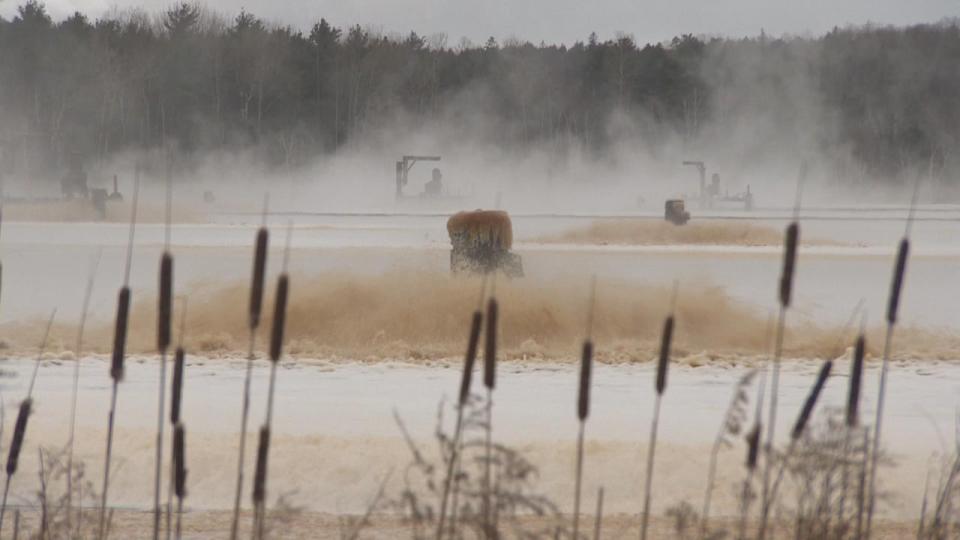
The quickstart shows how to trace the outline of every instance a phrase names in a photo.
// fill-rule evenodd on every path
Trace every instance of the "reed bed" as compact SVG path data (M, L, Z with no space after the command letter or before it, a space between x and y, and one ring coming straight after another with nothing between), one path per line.
M823 361L783 447L777 447L775 433L786 312L791 304L800 230L796 219L787 227L778 293L779 314L770 362L762 371L748 370L739 379L712 448L701 516L686 502L667 511L679 538L693 528L701 539L731 537L763 540L790 525L796 538L870 539L877 497L876 477L883 460L881 429L893 333L903 289L910 244L910 219L897 251L886 315L887 331L880 374L875 423L863 426L860 407L867 391L863 373L866 355L865 316L853 347L845 407L842 413L824 412L819 423L814 420L819 401L833 370L833 359ZM502 318L494 280L484 276L476 309L472 312L455 406L455 421L452 433L443 432L442 405L438 431L441 464L429 464L400 423L414 456L405 480L417 474L427 478L425 492L407 488L399 500L388 500L383 487L347 538L357 538L376 510L397 511L408 520L413 538L505 538L515 531L505 523L531 513L547 521L537 534L518 535L527 538L590 538L591 532L580 532L586 425L590 415L594 354L594 319L605 307L597 302L595 278L591 284L584 339L581 346L576 401L577 433L572 516L563 514L549 498L532 494L529 481L537 469L516 451L495 441L492 410ZM166 512L166 534L181 539L189 468L184 424L186 301L174 356L169 416L165 415L166 355L172 344L173 258L169 251L169 219L166 246L160 258L157 333L160 384L152 534L156 540L162 532L161 484L164 430L172 432ZM290 292L289 264L290 228L282 268L278 275L268 349L270 372L265 421L258 431L252 490L254 540L269 537L267 506L277 369L284 353ZM107 539L110 529L108 489L119 383L123 381L131 298L129 282L138 193L135 186L129 232L125 276L118 297L110 375L112 386L96 538ZM249 349L244 382L235 503L230 528L232 539L239 535L240 495L244 486L244 457L255 339L262 312L269 236L265 221L256 233L248 313ZM677 319L677 284L663 324L655 366L654 395L639 527L642 540L650 534L660 410L666 390ZM747 456L736 487L740 494L738 517L711 522L711 497L716 487L717 454L743 435ZM960 472L960 456L945 472L931 505L924 499L917 538L945 538L958 527L951 510ZM17 471L34 405L34 385L56 311L46 327L25 399L20 404L6 461L6 479L0 514L1 533L12 478ZM78 382L84 323L97 266L93 267L85 294L76 349L67 454L66 537L81 537L71 524L73 509L74 438L77 420ZM54 538L48 481L57 459L40 449L40 518L39 539ZM787 504L780 488L788 477L793 480L797 502L787 514L793 525L775 517L775 506ZM472 379L483 332L483 398L472 394ZM591 539L600 539L604 507L604 488L598 488ZM750 410L751 383L760 375L752 427L744 433ZM750 508L755 498L761 455L764 461L760 482L759 515L751 520ZM770 372L768 422L763 424L767 368ZM14 535L20 535L20 520L17 516ZM798 197L806 169L798 180ZM427 493L437 502L424 502Z

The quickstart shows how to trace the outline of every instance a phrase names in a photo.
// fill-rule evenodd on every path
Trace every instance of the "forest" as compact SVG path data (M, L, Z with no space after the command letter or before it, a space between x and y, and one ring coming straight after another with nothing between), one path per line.
M772 147L796 149L827 159L837 176L900 182L917 171L952 179L960 169L954 150L960 139L960 24L955 18L912 27L840 26L821 36L742 37L677 36L668 42L639 44L628 31L603 40L594 33L573 44L528 43L521 38L491 38L481 44L444 35L390 34L360 25L338 27L320 19L308 31L267 22L246 11L226 16L192 3L177 3L161 13L116 9L94 20L80 13L56 22L39 1L28 0L9 21L0 19L0 163L5 174L53 175L74 163L90 164L124 152L163 150L183 163L210 151L250 151L270 167L301 167L373 136L386 127L402 125L407 131L445 125L472 139L518 154L534 148L563 152L573 148L600 159L623 139L653 154L666 145L720 149L746 160L761 156Z

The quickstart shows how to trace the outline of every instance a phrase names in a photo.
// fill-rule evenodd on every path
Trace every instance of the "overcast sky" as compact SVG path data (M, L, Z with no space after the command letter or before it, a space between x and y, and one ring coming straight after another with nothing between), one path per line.
M534 42L571 42L584 39L594 30L603 39L613 37L619 32L631 34L641 43L662 41L683 33L703 35L752 36L764 29L769 35L823 33L836 25L874 23L899 25L937 21L943 18L960 16L960 0L466 0L204 0L207 7L234 16L242 7L266 19L304 29L323 16L337 26L357 24L377 28L387 33L415 31L423 35L445 32L451 46L464 37L482 43L489 35L501 40L507 37L517 37ZM57 19L78 9L95 18L112 7L124 8L138 5L154 13L172 4L173 0L45 0L48 10ZM0 15L10 18L19 0L0 0Z

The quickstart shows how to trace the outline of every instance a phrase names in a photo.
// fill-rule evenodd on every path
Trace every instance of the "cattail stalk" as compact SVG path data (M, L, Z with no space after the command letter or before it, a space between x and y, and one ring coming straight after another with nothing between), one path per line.
M157 349L160 355L156 447L154 490L154 521L153 534L154 540L159 540L161 518L163 514L161 503L161 485L163 458L163 449L166 385L166 371L167 353L171 340L171 328L173 293L173 259L170 253L170 246L172 211L172 176L171 172L172 162L168 153L166 164L166 181L165 232L165 249L161 256L159 272ZM167 504L167 536L169 539L170 508Z
M268 240L269 235L265 225L266 221L268 199L265 196L263 219L264 223L256 234L250 294L249 311L249 344L243 394L240 437L238 453L237 476L230 539L237 540L242 490L243 492L245 451L250 400L250 391L253 363L255 359L254 352L256 331L259 325L262 308L265 275L266 271Z
M98 530L97 539L103 540L107 532L107 509L109 478L112 456L112 446L119 384L124 378L124 368L125 350L128 328L131 293L129 285L138 202L140 179L140 170L138 164L135 168L135 177L128 242L124 279L123 285L118 294L117 310L110 374L112 380L111 401L108 416L108 424L105 454L105 463L101 493L101 505L98 521Z
M573 519L573 538L577 539L579 530L580 507L583 463L585 426L589 413L593 353L594 349L592 335L596 298L596 278L594 275L591 279L591 284L586 331L586 336L582 346L577 405L577 416L579 424L578 428Z
M17 471L19 457L25 436L29 416L32 411L32 394L38 374L41 361L44 354L52 325L57 311L53 310L46 326L37 356L25 399L21 402L9 451L6 466L6 477L3 497L0 503L0 534L2 534L3 520L6 507L8 493L12 477Z
M458 397L457 415L446 476L445 478L435 538L439 540L443 538L448 503L457 465L464 409L468 400L473 370L475 362L483 319L483 315L479 308L474 311L472 316L467 350L465 354L464 365ZM486 287L484 282L482 289ZM451 525L455 528L455 522Z
M75 360L71 400L71 415L70 428L68 440L66 474L67 491L66 496L66 530L71 531L72 516L73 508L72 502L73 494L73 466L79 385L80 365L82 353L82 345L87 315L95 277L101 254L98 252L89 276L84 295L79 326L75 348Z
M859 424L859 408L865 350L866 345L863 327L861 325L861 331L856 340L851 365L851 371L848 389L847 404L845 418L844 439L842 451L841 487L837 510L838 520L842 527L846 512L846 499L849 486L849 451L851 434Z
M182 307L180 323L181 327L178 339L178 345L175 351L174 360L174 369L172 379L170 422L174 430L180 425L182 404L184 370L185 366L185 351L183 346L187 309L187 300L184 296ZM172 499L174 495L176 480L176 455L172 454L166 508L166 536L168 540L173 533L172 526ZM177 440L173 440L173 451L176 451ZM178 514L178 527L180 518Z
M590 394L593 348L592 340L586 339L583 344L582 348L577 408L577 415L579 423L577 442L577 448L575 478L575 491L573 517L573 538L578 538L579 527L581 492L583 463L584 453L585 423L589 415Z
M744 480L741 496L740 521L738 531L738 540L745 540L750 506L752 498L751 488L758 461L761 435L761 425L758 418L755 422L752 428L747 434L745 438L747 445L747 457L745 465L747 470L747 474Z
M758 540L763 540L766 534L770 509L775 499L778 488L782 480L785 469L799 440L804 433L819 397L832 369L832 361L827 360L821 368L814 385L803 406L791 432L791 439L786 453L780 465L777 476L768 498L763 501L760 529L758 535Z
M659 417L662 398L666 388L667 377L674 324L674 315L672 314L666 318L663 329L660 352L657 369L655 389L656 393L647 461L647 467L645 485L644 507L642 517L640 540L646 540L648 531L652 494L652 483ZM674 294L674 303L676 292L676 284Z
M182 423L177 423L174 429L173 437L174 489L178 501L177 506L176 539L180 540L181 536L181 527L183 508L183 501L186 496L186 483L187 473L185 457L185 431Z
M270 429L266 426L262 426L259 433L252 498L255 506L253 534L254 538L258 538L262 537L264 515L262 510L265 506L266 488L267 462L270 440Z
M887 317L887 324L878 393L876 415L872 445L870 451L870 464L868 476L868 484L866 500L866 522L865 539L869 540L871 536L873 518L876 496L876 478L881 439L881 433L890 356L892 349L892 337L897 318L910 247L909 232L913 209L916 201L916 188L911 206L911 215L907 225L907 232L900 242L898 249L888 302Z
M173 259L169 252L165 251L161 257L160 268L158 318L158 350L160 354L160 367L158 395L158 411L157 422L154 491L154 512L153 535L154 540L158 540L160 535L160 527L163 510L161 504L161 486L163 455L163 444L165 421L166 373L167 351L170 344L170 333L172 302L173 274Z
M796 257L800 234L799 223L800 204L803 184L807 173L807 165L804 160L801 165L796 192L793 221L786 227L785 234L783 266L779 283L779 312L771 374L771 394L769 415L768 420L762 495L762 499L764 506L769 495L770 481L770 475L772 468L772 454L775 441L778 394L780 369L786 320L786 312L791 303L796 261Z
M265 425L261 432L261 441L258 449L257 472L255 480L254 497L255 516L256 524L254 533L256 538L263 538L265 522L265 507L268 472L269 450L269 440L272 427L273 406L275 393L275 384L277 367L281 358L285 329L286 312L289 292L289 279L285 270L278 279L275 302L275 306L270 345L270 356L271 364L268 394L267 412ZM268 438L264 444L263 437Z
M261 440L258 450L257 472L256 479L257 485L254 490L254 503L255 511L254 538L264 538L266 492L268 473L269 449L269 440L272 427L273 408L277 367L282 356L285 328L286 315L289 293L289 278L287 272L292 232L292 223L287 228L286 243L281 274L278 279L274 305L274 310L269 348L269 356L271 363L265 426L261 431L261 439L266 436L266 441ZM263 455L259 455L262 449ZM256 496L259 490L260 496Z
M28 397L21 402L15 426L15 429L9 450L6 465L6 477L2 501L0 504L0 532L2 532L4 515L5 513L10 484L12 477L17 471L19 457L25 436L28 420L32 407L32 399Z
M601 536L603 511L604 489L602 485L598 490L596 511L595 516L594 531L593 540L600 540Z
M496 381L496 364L498 321L498 304L493 292L487 303L485 330L484 365L484 385L487 391L486 410L485 448L483 500L484 507L483 512L485 533L488 538L493 538L496 531L492 528L491 501L492 433L493 429L492 415L493 393ZM492 288L495 292L495 281Z

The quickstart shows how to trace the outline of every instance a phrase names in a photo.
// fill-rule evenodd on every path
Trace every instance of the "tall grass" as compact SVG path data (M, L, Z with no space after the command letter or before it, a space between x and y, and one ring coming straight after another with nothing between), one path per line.
M131 294L129 283L132 262L140 183L140 168L138 164L135 168L134 188L131 206L131 213L124 278L123 284L119 291L118 296L110 374L112 382L110 407L108 415L108 424L106 440L105 461L102 486L97 538L103 540L107 532L107 508L110 470L112 459L112 448L119 384L124 378L124 365L129 318Z
M94 281L101 254L98 250L90 272L84 294L77 336L74 349L75 353L75 361L72 381L70 423L67 450L66 483L67 487L66 500L66 527L68 531L72 530L71 521L73 510L73 468L79 387L79 381L84 332L89 309L90 299L93 291Z
M769 515L770 510L776 499L776 495L785 470L789 462L797 443L803 434L809 421L820 395L832 369L833 362L829 360L822 365L813 387L807 397L791 432L789 445L780 463L778 474L769 494L762 502L762 510L758 540L764 540L768 529Z
M706 539L709 533L709 522L712 498L716 480L717 463L720 451L723 447L732 445L728 436L739 436L747 417L747 406L749 402L748 388L757 373L756 369L751 369L740 378L735 387L733 396L725 414L723 422L712 446L707 476L707 485L701 515L701 538Z
M250 391L253 363L255 359L254 351L256 334L261 317L269 235L266 225L268 198L264 198L263 223L256 233L248 316L249 338L249 344L243 392L241 418L241 424L237 468L237 476L230 536L230 540L236 540L238 533L239 518L244 479L245 451L250 402Z

